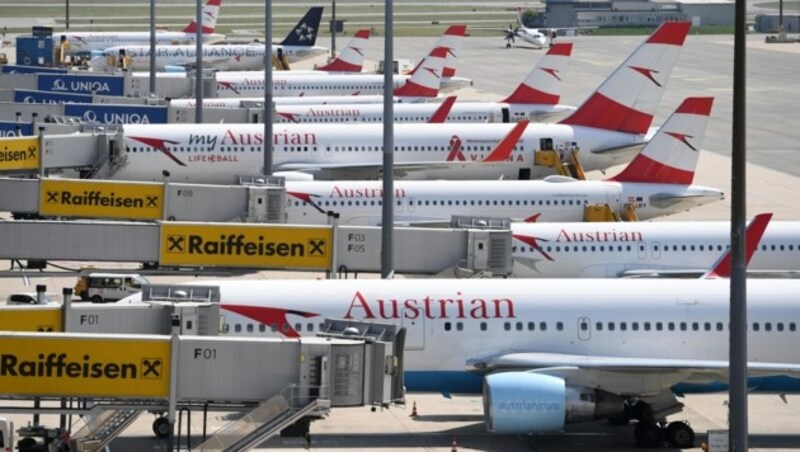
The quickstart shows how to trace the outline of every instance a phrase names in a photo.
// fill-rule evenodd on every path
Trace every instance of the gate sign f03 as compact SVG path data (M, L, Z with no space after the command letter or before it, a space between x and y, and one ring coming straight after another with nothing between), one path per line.
M269 225L234 225L219 223L165 223L161 225L160 265L209 266L259 268L292 268L326 270L330 268L332 257L332 231L330 227L277 226Z
M39 166L39 138L35 137L11 138L0 138L0 171L8 171L37 169Z
M47 216L57 216L143 220L153 220L162 218L164 202L164 189L162 184L152 183L92 181L42 179L40 187L40 214Z
M142 124L167 123L167 106L121 105L97 104L67 104L64 108L65 115L70 116L80 116L85 122L105 124Z
M37 89L43 91L64 92L68 93L112 95L120 96L124 96L124 77L118 76L98 76L76 75L46 74L37 74Z
M145 398L167 398L169 393L170 369L170 343L168 337L114 337L106 336L96 338L73 335L42 335L3 333L0 337L0 393L7 395L32 396L71 396Z

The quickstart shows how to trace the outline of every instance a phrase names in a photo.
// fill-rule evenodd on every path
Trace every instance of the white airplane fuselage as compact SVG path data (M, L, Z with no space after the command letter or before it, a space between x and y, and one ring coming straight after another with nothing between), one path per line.
M530 171L530 178L540 178L552 174L552 169L533 165L534 154L542 145L542 140L551 140L554 149L564 152L577 148L581 149L581 161L586 170L603 169L629 160L645 140L645 136L586 127L555 124L529 124L514 147L491 162L481 162L515 126L510 124L472 124L468 126L456 124L398 124L395 128L395 164L414 165L415 171L402 172L398 166L398 175L416 179L448 178L453 179L516 179ZM263 126L258 124L183 124L179 125L126 125L124 131L124 154L127 161L112 178L120 180L161 181L163 170L170 171L172 181L220 184L237 183L237 176L256 176L262 174L263 158ZM314 174L316 179L329 178L333 174L339 178L375 177L382 161L383 124L286 124L275 127L273 135L274 172L301 171ZM603 153L595 151L626 146L625 151Z
M72 55L83 52L102 51L108 48L118 46L150 46L150 32L63 32L53 34L53 40L54 46L58 46L62 36L66 36L69 43L69 47L66 53ZM186 44L195 42L196 34L183 32L170 32L156 31L156 45ZM202 35L204 43L211 43L223 40L226 36L216 33L206 33Z
M383 100L383 95L358 95L356 96L312 96L290 97L277 97L273 98L273 102L278 106L285 105L325 105L356 104L360 105L367 104L382 104ZM203 98L203 106L211 108L247 108L247 106L257 103L263 106L264 98L263 97L221 98ZM169 102L171 107L186 108L194 108L196 104L195 99L173 99ZM394 97L394 103L415 103L429 101L429 98L407 97Z
M292 96L323 96L340 95L344 96L367 95L378 95L383 93L384 75L368 74L287 75L276 72L273 76L273 96L277 97ZM233 72L221 72L216 74L217 82L217 97L248 97L263 96L264 90L264 78L263 73L254 73L244 74ZM440 92L449 92L471 84L470 80L457 77L443 77L441 81ZM394 75L393 86L395 89L403 84L412 77L408 75Z
M728 248L730 243L730 222L692 221L686 222L571 223L513 223L511 227L513 236L512 253L514 260L514 275L518 277L563 278L639 276L657 275L696 276L707 272ZM765 272L776 273L800 271L800 222L772 221L768 226L747 268L749 272Z
M702 186L670 184L624 183L609 181L580 181L554 176L541 181L484 181L477 183L470 181L397 181L395 185L394 218L397 223L415 225L449 224L452 215L510 218L514 221L534 220L538 222L577 222L583 220L585 207L589 205L608 205L613 211L623 214L628 203L635 202L637 216L643 220L671 214L722 199L722 192ZM287 222L302 224L328 224L327 210L339 213L339 225L378 225L381 221L382 181L287 181Z
M324 317L394 322L408 329L405 352L405 386L411 391L481 392L482 374L468 372L471 362L499 354L529 352L615 358L681 360L728 360L729 281L725 280L546 280L363 280L205 281L199 284L221 286L221 309L230 335L292 337L317 334ZM748 358L750 362L800 364L800 348L794 346L800 338L800 306L793 300L800 291L800 282L792 280L752 280L748 282ZM620 388L620 394L640 394L665 390L677 383L701 383L707 381L676 381L656 375L636 374L636 385ZM605 386L626 383L625 373L610 372L610 380L596 382ZM800 379L781 380L786 387L772 390L800 391Z

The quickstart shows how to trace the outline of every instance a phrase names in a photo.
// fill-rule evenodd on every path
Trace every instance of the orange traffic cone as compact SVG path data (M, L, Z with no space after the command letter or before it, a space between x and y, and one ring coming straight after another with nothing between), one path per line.
M452 440L451 452L457 452L457 444L455 436L454 436Z
M418 415L416 403L414 400L412 408L412 412L410 415L410 417L417 417Z

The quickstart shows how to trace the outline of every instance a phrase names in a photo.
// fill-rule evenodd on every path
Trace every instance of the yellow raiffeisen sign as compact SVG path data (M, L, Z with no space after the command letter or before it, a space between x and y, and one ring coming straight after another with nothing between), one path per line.
M0 310L0 331L33 332L61 332L62 316L61 308L55 307L23 306L12 306L3 306Z
M25 335L1 334L0 339L0 393L6 395L165 398L169 395L170 343L168 337L136 338L116 336L91 337L59 334Z
M40 196L40 214L47 216L59 216L145 220L153 220L162 218L164 202L164 189L162 184L151 183L92 181L45 179L41 181Z
M21 170L38 169L40 157L38 137L23 137L21 138L0 138L0 171Z
M332 231L330 227L295 227L264 225L239 225L183 223L165 223L161 225L160 265L217 266L263 268L284 268L327 269L331 266L332 240Z

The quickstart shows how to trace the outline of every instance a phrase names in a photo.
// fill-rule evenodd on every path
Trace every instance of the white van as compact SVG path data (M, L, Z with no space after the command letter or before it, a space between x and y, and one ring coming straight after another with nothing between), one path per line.
M140 292L143 284L149 284L148 280L142 276L137 274L105 273L90 273L80 277L74 289L75 296L79 297L83 300L95 303L102 303L115 301L136 293Z

